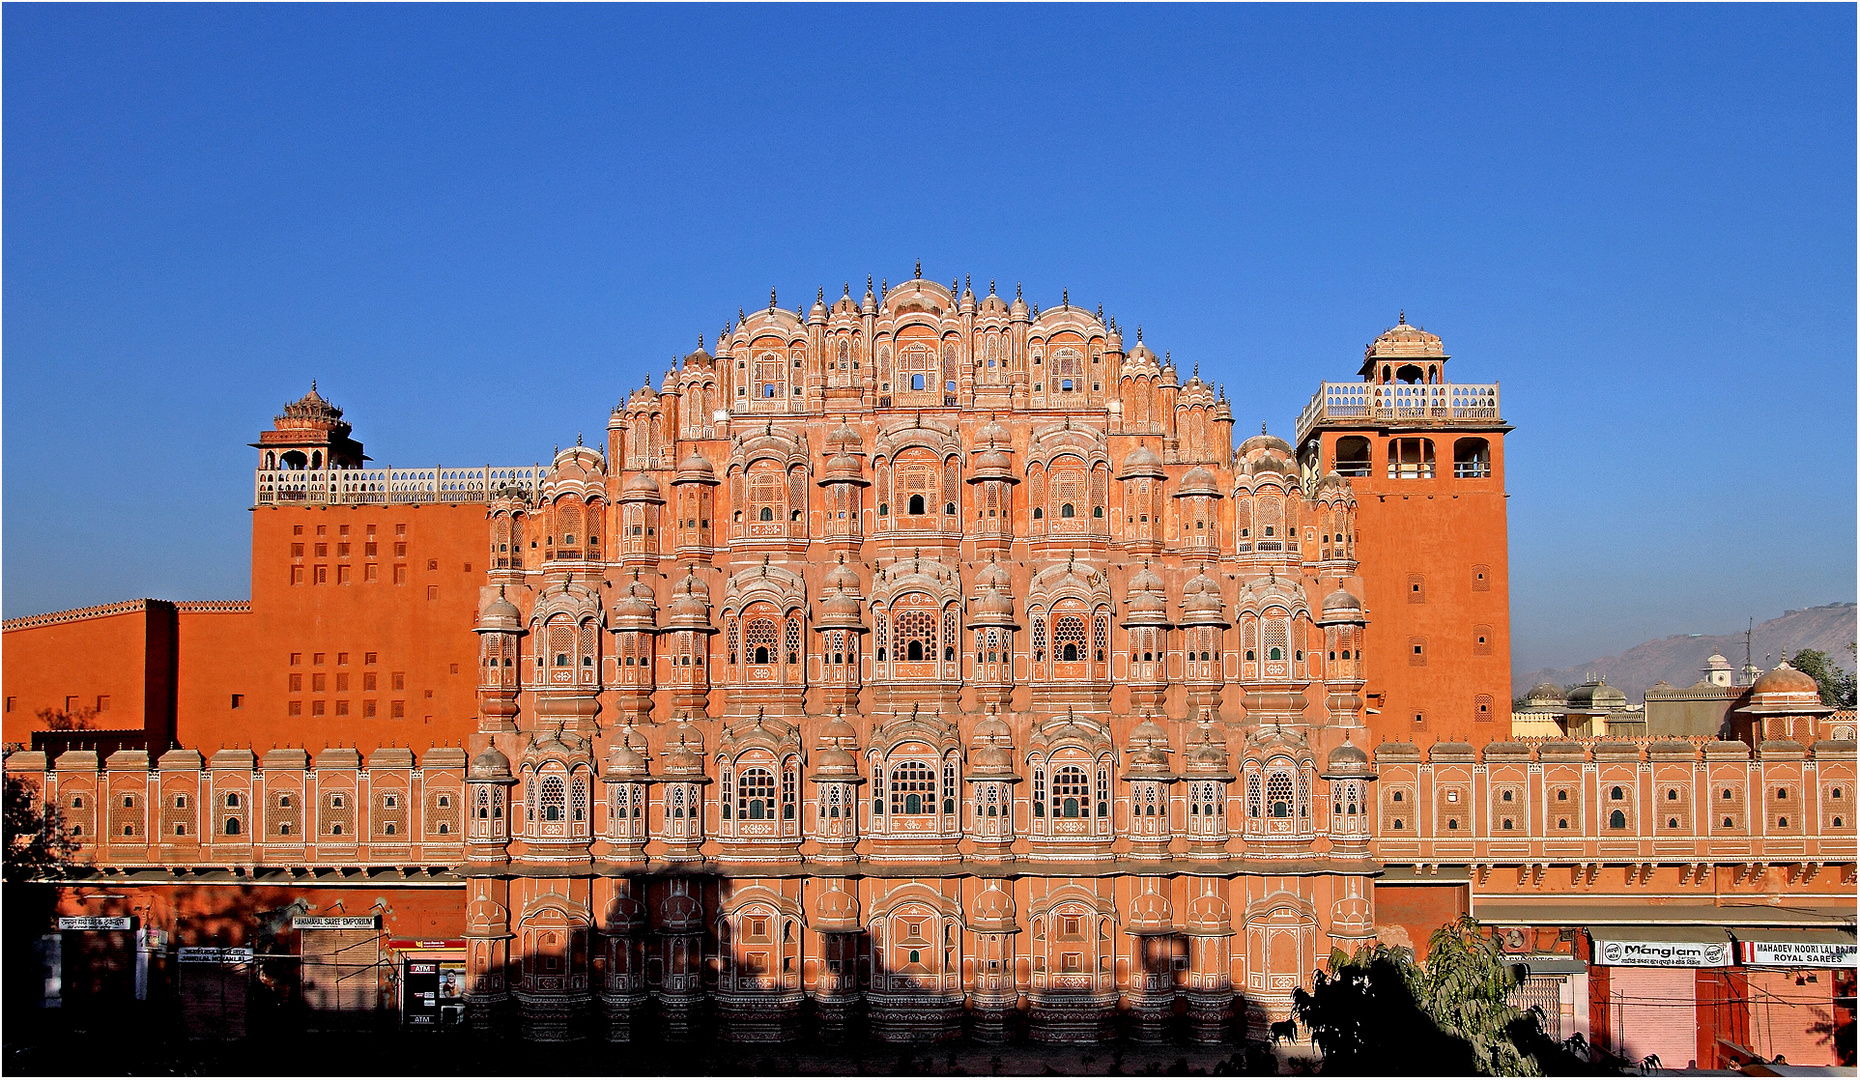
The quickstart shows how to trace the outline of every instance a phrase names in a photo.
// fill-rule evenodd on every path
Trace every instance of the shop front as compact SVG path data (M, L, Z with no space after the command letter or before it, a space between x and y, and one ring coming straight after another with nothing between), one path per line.
M1744 980L1743 1007L1747 1040L1743 1045L1754 1058L1793 1065L1830 1066L1843 1064L1835 1033L1853 1023L1855 963L1859 955L1853 930L1834 928L1734 928L1732 932Z
M389 948L396 960L399 986L398 1000L402 1026L413 1030L432 1030L460 1025L464 1020L465 952L463 939L429 940L390 939Z

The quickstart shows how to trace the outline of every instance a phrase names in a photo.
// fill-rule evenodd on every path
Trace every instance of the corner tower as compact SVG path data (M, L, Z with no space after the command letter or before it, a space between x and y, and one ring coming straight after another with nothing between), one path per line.
M1368 724L1380 738L1404 741L1424 739L1483 743L1508 736L1510 689L1508 553L1503 436L1512 429L1501 419L1497 383L1451 384L1441 338L1405 321L1405 315L1367 347L1358 382L1325 382L1300 416L1297 428L1300 464L1309 484L1333 472L1349 478L1359 500L1357 549L1370 619L1366 631Z

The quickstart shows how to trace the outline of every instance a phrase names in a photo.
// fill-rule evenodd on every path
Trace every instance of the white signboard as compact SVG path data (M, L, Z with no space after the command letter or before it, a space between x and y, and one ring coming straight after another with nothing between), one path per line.
M103 917L88 916L84 917L59 917L58 928L62 930L101 931L128 930L133 929L133 917L126 916L112 917Z
M300 915L294 917L292 924L294 929L348 930L361 929L374 929L377 925L377 916L308 916Z
M1721 942L1629 941L1598 941L1595 962L1607 966L1695 968L1731 966L1732 962L1730 941Z
M182 963L218 963L233 964L250 962L253 958L253 948L182 947L178 951L178 960Z
M1853 967L1860 959L1860 947L1852 942L1844 944L1748 941L1740 943L1745 963L1757 965L1824 968Z

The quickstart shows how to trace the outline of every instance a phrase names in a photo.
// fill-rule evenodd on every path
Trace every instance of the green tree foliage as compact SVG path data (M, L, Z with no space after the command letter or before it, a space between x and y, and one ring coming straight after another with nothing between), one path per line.
M1359 948L1352 957L1334 949L1329 962L1330 972L1316 971L1312 990L1294 989L1293 1016L1310 1031L1314 1043L1323 1055L1322 1072L1333 1075L1463 1075L1475 1072L1475 1061L1467 1044L1445 1035L1421 1009L1423 975L1409 951L1377 943Z
M4 782L4 835L5 849L4 880L9 883L52 880L63 876L69 867L75 846L59 808L41 800L37 786L19 777L7 776Z
M1377 944L1362 947L1352 956L1333 950L1328 971L1315 973L1312 991L1294 990L1293 1016L1308 1029L1323 1058L1322 1072L1333 1075L1418 1074L1525 1076L1613 1073L1612 1063L1591 1061L1544 1033L1538 1012L1516 1009L1507 999L1524 975L1520 965L1511 965L1475 920L1465 917L1431 935L1427 963L1417 964L1410 951Z
M1856 703L1857 678L1855 673L1848 672L1831 663L1823 651L1803 648L1789 658L1789 664L1815 680L1823 706L1838 708L1854 708ZM1854 652L1854 645L1850 644L1849 651Z

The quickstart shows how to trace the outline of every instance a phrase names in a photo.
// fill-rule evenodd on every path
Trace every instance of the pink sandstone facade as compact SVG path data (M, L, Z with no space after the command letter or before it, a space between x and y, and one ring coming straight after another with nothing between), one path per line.
M374 940L377 1000L400 1004L430 963L457 977L459 1017L544 1038L720 1035L750 1042L866 1028L878 1039L1164 1040L1258 1038L1330 953L1379 939L1421 948L1432 927L1471 911L1538 973L1527 987L1557 1023L1625 1054L1658 1041L1669 1064L1718 1062L1750 1042L1749 979L1733 947L1795 943L1852 951L1854 742L1783 668L1755 689L1746 741L1711 738L1511 742L1503 436L1496 384L1449 384L1440 339L1402 321L1368 346L1358 383L1324 383L1290 443L1263 433L1234 443L1230 402L1097 314L916 279L807 310L758 309L612 410L603 445L563 448L545 468L371 469L340 413L312 391L259 440L252 604L203 613L203 664L182 613L161 738L86 747L82 733L29 733L23 716L61 691L28 657L90 613L8 622L7 672L10 739L45 747L8 755L81 830L86 876L67 890L67 908L133 913L142 945L260 940L215 887L297 914L259 946L303 955ZM1687 975L1684 1035L1641 1018L1630 989L1669 969L1600 962L1608 947L1708 936L1726 926ZM115 686L122 663L84 654ZM304 968L305 1000L332 1000Z

